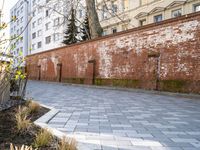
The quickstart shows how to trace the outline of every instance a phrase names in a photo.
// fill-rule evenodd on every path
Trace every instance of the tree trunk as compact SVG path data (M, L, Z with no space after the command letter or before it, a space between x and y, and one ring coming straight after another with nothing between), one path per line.
M95 5L95 0L86 0L87 10L88 14L89 26L90 24L91 37L92 39L102 36L103 29L102 28L100 24L98 16Z

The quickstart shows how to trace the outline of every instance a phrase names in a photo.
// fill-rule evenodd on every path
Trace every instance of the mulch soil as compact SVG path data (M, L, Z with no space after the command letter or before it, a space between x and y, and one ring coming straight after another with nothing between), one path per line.
M15 145L20 146L24 144L29 146L33 144L35 139L35 136L41 128L35 125L32 125L28 131L22 134L17 131L15 116L19 106L15 106L3 111L0 111L0 150L5 150L9 149L10 145L10 143L13 143ZM42 107L41 107L38 112L34 113L27 117L33 122L49 111L49 109ZM55 143L47 147L43 148L40 149L42 150L51 150L56 149L55 146ZM58 139L54 138L54 142L57 142L57 140ZM21 105L23 106L27 105L25 103Z

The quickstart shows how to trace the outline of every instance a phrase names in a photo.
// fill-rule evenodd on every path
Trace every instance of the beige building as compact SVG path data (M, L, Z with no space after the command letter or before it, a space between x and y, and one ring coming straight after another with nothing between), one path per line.
M121 31L148 24L153 23L160 22L160 21L176 17L194 12L200 11L200 0L97 0L96 3L97 3L99 18L102 26L104 30L104 35L110 34Z

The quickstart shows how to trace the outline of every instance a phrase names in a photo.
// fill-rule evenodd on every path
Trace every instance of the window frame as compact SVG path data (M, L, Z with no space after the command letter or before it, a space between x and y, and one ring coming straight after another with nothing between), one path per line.
M107 11L107 7L108 6L104 5L102 7L102 16L103 20L108 18L108 12L107 14L108 9Z
M42 30L41 29L37 31L37 35L38 37L42 36Z
M45 36L45 43L46 45L51 43L51 36L47 36L46 38ZM49 41L48 39L49 37Z
M200 7L200 6L200 3L195 3L197 4L193 4L193 12L198 12L200 11L200 8L199 9L198 11L196 11L196 7Z
M45 12L45 17L48 17L49 16L49 12L48 8Z
M143 26L146 25L147 19L146 18L144 19L140 19L139 22L139 26Z
M60 40L60 36L59 33L55 33L54 36L54 41L59 41Z
M36 48L36 44L34 44L36 43L32 44L32 50L35 50Z
M35 20L32 24L32 28L35 28L36 26L36 22Z
M32 39L35 39L37 36L35 31L33 34L32 32Z
M50 26L51 22L49 22L45 24L45 29L47 32L50 28Z
M37 42L37 46L38 50L40 48L42 48L42 41L38 41L40 42Z
M111 28L112 34L119 32L117 30L117 27L113 27L112 30Z
M54 19L54 26L58 26L60 23L60 17L58 17Z
M182 8L179 8L171 11L171 17L174 18L182 16L182 13ZM181 14L180 14L176 16L173 15L174 12L178 12L179 10L181 13Z
M118 14L118 8L117 4L113 1L111 7L112 5L112 16L114 16L117 12Z
M157 23L163 21L163 14L160 14L156 15L153 17L154 21L154 23ZM161 20L157 19L160 17L161 17Z
M38 17L37 23L38 21L38 25L42 24L42 17L41 17L39 19Z

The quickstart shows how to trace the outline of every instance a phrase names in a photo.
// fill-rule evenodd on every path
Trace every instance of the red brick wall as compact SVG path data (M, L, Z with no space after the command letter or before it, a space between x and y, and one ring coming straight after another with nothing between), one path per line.
M29 56L27 59L27 70L31 79L39 79L39 75L41 80L58 81L66 82L84 84L109 85L135 88L154 89L177 92L187 92L200 93L200 13L196 13L164 21L158 24L151 24L146 26L133 29L123 32L89 41L44 52ZM89 62L91 60L95 60L95 62Z

